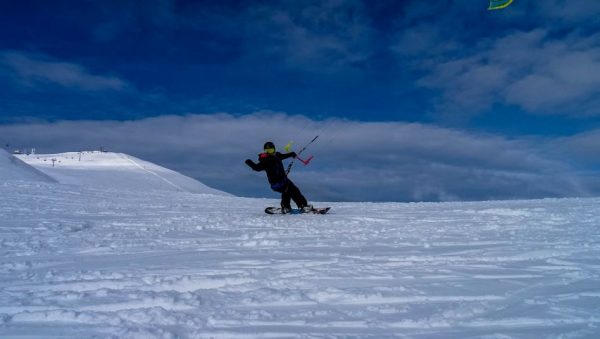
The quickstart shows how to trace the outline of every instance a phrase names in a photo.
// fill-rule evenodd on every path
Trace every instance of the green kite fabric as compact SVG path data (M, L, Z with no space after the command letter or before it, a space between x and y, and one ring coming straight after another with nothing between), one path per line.
M494 10L503 9L509 6L513 1L514 0L490 0L490 4L488 10Z

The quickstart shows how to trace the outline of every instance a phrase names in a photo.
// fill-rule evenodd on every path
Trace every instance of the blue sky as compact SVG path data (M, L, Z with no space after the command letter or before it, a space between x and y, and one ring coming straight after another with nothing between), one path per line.
M254 156L268 138L279 144L310 139L315 132L323 133L323 141L314 145L316 163L294 174L299 186L307 186L309 198L339 200L465 200L598 195L600 186L596 179L600 165L594 158L598 149L600 116L600 2L593 0L516 0L508 9L488 12L486 0L434 1L177 1L157 0L153 1L4 1L0 15L0 129L4 145L34 147L43 152L57 152L103 145L166 165L221 189L245 196L272 196L262 178L247 172L242 160ZM118 129L122 134L107 133Z

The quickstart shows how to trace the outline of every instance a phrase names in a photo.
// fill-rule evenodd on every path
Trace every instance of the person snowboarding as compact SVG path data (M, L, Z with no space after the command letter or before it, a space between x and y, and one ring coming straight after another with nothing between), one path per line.
M265 171L272 190L281 193L281 205L282 213L288 213L292 211L291 206L291 199L295 203L302 212L311 212L313 208L307 201L298 188L287 176L283 164L282 160L290 158L294 158L297 156L295 152L291 152L283 154L276 151L274 143L269 141L264 144L264 152L258 155L258 164L248 158L245 163L256 172Z

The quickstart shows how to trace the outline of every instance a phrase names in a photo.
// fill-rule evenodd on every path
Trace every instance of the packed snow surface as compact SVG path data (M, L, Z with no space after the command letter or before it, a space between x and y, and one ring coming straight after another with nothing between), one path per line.
M262 209L278 201L163 190L143 192L118 188L0 180L0 338L12 338L416 338L599 338L600 330L600 199L576 199L465 203L315 203L334 207L328 215L266 215Z

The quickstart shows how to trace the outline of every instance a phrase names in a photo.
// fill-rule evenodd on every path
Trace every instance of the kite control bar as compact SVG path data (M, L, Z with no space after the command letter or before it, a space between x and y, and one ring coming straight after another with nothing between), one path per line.
M286 170L286 176L290 172L293 165L296 159L303 151L319 137L319 135L317 135L309 142L298 152L296 153L296 157L291 161ZM303 160L299 159L305 164L307 164L312 160L312 156L305 160Z

